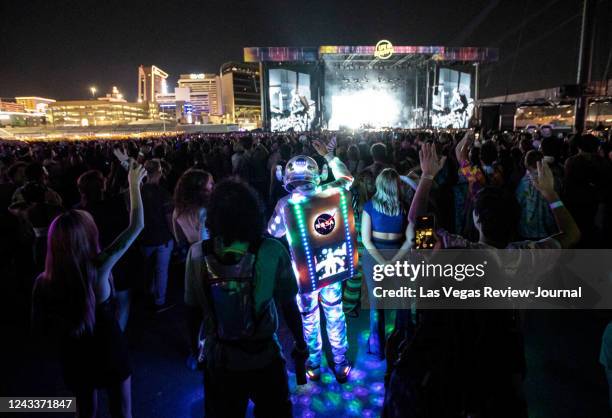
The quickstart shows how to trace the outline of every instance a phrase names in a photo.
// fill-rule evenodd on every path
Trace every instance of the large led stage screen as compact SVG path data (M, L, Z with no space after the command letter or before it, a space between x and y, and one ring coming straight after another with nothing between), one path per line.
M423 68L392 63L371 64L371 62L352 62L347 64L331 61L325 65L325 88L324 99L325 119L329 130L371 128L375 129L386 128L414 128L426 125L424 115L426 74Z
M472 117L474 109L474 101L471 95L471 74L446 68L440 68L437 85L435 86L432 98L432 106L431 121L433 127L444 128L464 128L468 127L469 119Z
M268 77L268 85L270 109L270 127L272 131L286 131L290 130L301 131L305 131L310 129L315 121L316 109L316 104L311 95L311 75L307 73L285 69L274 68L269 70Z

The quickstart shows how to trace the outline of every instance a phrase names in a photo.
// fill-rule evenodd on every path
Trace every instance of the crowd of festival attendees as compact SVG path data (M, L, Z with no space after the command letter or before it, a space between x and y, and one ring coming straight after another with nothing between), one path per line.
M180 302L166 297L170 263L183 263L191 245L216 234L241 236L260 235L278 200L287 193L274 173L292 157L304 153L324 164L312 141L320 141L344 163L355 179L350 191L363 247L363 278L370 286L372 263L388 261L380 250L400 250L411 245L405 229L420 214L435 213L441 241L449 248L506 248L518 243L524 248L612 248L612 141L593 134L559 136L549 131L477 132L469 130L371 131L308 133L196 134L135 139L38 142L0 142L0 247L5 285L20 313L32 312L32 328L50 330L52 321L62 335L61 362L66 384L77 396L80 416L96 416L96 390L107 389L113 416L131 416L131 371L123 332L129 325L131 293L144 293L150 311L162 314ZM398 315L392 337L385 336L385 310L371 309L368 353L388 361L385 416L418 417L425 407L429 416L453 416L453 408L477 411L476 417L527 417L519 386L525 371L523 351L516 314L500 310L482 317L469 310L455 315L431 312L414 319ZM442 352L469 352L485 366L468 369ZM611 326L600 357L608 378L612 379ZM468 349L477 332L485 334L491 344ZM281 381L269 381L268 390L287 397ZM487 370L488 356L505 358L496 371ZM224 211L250 220L233 225ZM193 341L191 365L197 367L197 337ZM430 378L427 392L420 385L426 372ZM345 310L359 310L358 303L345 303ZM450 394L448 387L472 388ZM412 339L400 349L397 340ZM426 393L416 401L417 391ZM467 331L466 323L477 324ZM448 402L436 401L443 395Z

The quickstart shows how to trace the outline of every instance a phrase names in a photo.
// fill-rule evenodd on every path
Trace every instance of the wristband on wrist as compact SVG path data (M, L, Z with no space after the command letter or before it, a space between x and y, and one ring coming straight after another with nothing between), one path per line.
M421 178L428 179L433 181L434 180L434 176L429 174L423 174L422 173Z
M559 200L549 203L549 208L552 210L562 207L564 207L564 205L562 201L560 200Z

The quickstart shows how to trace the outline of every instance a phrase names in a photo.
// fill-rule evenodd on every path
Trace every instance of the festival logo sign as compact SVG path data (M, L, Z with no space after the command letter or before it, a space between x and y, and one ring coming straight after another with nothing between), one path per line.
M334 230L336 223L334 216L334 214L324 213L316 217L314 224L314 228L317 233L321 235L328 235Z
M394 52L393 46L390 41L386 40L381 40L376 44L374 54L375 58L382 59L387 59L391 57Z

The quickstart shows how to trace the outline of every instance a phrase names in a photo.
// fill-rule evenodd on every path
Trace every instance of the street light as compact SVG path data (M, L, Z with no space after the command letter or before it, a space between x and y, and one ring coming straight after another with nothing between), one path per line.
M95 93L97 92L97 88L93 86L91 88L90 86L90 91L92 95L92 98L95 98Z

